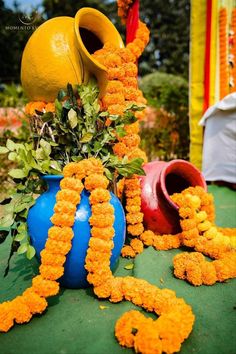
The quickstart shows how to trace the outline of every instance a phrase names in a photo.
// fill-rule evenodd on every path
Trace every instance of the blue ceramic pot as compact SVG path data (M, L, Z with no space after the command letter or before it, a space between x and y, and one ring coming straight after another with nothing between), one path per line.
M90 286L86 279L87 275L87 272L84 267L86 254L90 237L90 229L89 219L91 215L91 210L89 202L89 197L90 193L84 190L81 195L81 202L77 208L74 226L73 225L74 236L72 240L72 246L71 250L67 256L64 275L60 280L61 285L67 288L84 288ZM56 200L56 195L60 188L59 184L63 176L48 175L41 177L48 183L48 190L40 196L38 198L34 206L29 211L27 222L31 242L35 249L37 258L40 259L40 253L44 248L47 238L48 230L52 225L50 219L53 214L53 210ZM110 262L111 269L114 269L125 240L125 233L126 227L124 210L118 198L112 193L110 202L113 206L115 211L115 221L113 226L115 230L115 235L113 239L114 245Z

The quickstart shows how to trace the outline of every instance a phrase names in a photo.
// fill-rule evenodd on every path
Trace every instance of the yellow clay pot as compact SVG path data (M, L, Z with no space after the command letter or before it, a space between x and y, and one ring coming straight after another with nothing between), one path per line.
M27 43L23 53L21 67L21 77L22 85L28 97L31 101L43 101L47 102L54 101L60 88L65 88L68 82L74 85L84 83L94 74L97 78L101 95L103 93L107 83L106 72L105 67L98 63L91 55L96 50L102 48L105 42L111 42L115 47L119 48L124 46L121 38L117 30L107 17L97 10L90 8L83 8L77 12L75 19L66 16L53 18L42 24L32 35Z

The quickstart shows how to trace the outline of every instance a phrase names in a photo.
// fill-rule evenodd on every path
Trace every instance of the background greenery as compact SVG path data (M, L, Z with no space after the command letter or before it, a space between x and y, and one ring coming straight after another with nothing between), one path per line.
M174 74L178 74L187 78L188 74L188 49L190 0L140 0L140 16L147 24L151 31L151 40L140 61L139 69L140 75L152 72L157 70ZM25 45L28 39L36 27L47 19L57 16L74 16L78 9L86 6L95 8L101 11L108 16L124 35L125 29L120 23L117 13L116 1L108 0L67 0L63 1L53 0L42 0L42 6L31 11L32 17L35 20L31 26L26 26L22 24L21 20L25 14L20 9L16 1L14 9L7 8L3 0L0 0L0 16L1 20L0 31L0 47L3 48L0 59L0 83L5 82L19 82L21 56ZM37 16L32 12L37 10Z

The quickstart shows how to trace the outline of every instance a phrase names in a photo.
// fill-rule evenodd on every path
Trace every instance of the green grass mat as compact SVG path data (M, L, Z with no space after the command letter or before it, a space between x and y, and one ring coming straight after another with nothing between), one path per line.
M0 334L0 354L7 354L106 354L133 353L133 351L119 346L114 337L114 327L116 320L126 311L136 307L128 302L112 304L107 301L100 301L94 296L91 288L83 290L62 290L59 295L49 300L50 305L44 315L34 317L28 325L17 325L6 334ZM139 256L135 260L135 266L133 271L124 269L125 265L132 263L130 260L120 259L119 265L116 271L116 275L129 275L133 273L136 277L143 278L160 287L166 287L175 290L178 296L184 298L186 302L192 305L196 318L195 326L189 338L182 346L181 353L188 354L192 353L199 354L236 354L236 338L234 334L236 326L236 280L231 280L223 284L217 284L211 287L204 286L196 288L183 281L174 278L172 274L172 257L181 250L158 252L149 247ZM20 293L31 284L31 279L37 272L37 261L30 262L19 256L14 258L9 275L3 279L3 273L8 254L9 244L5 243L0 246L0 302L11 299ZM209 186L209 191L214 194L217 211L217 224L221 226L236 227L236 193L224 187ZM100 306L108 306L104 310Z

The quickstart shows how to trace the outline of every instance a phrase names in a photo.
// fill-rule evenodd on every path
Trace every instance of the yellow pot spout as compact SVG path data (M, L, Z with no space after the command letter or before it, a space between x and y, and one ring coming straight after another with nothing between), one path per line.
M75 20L75 30L77 42L78 50L82 58L83 64L85 69L84 73L83 82L87 82L90 76L93 75L97 78L100 91L100 96L103 96L107 83L107 73L106 68L95 59L93 58L92 54L97 50L101 49L105 43L112 43L115 47L120 48L124 47L123 42L119 33L115 27L109 19L103 14L99 11L91 8L82 8L76 13Z
M106 68L93 58L92 55L96 50L101 49L106 42L111 42L115 47L119 48L124 46L121 38L117 30L107 17L97 10L90 8L82 8L77 13L74 19L70 17L63 16L54 18L47 21L37 28L28 41L23 53L21 67L21 77L22 85L28 97L31 101L41 101L50 102L54 101L59 90L65 88L69 82L74 86L83 83L87 83L90 77L94 75L97 78L100 91L100 95L103 95L107 82Z

